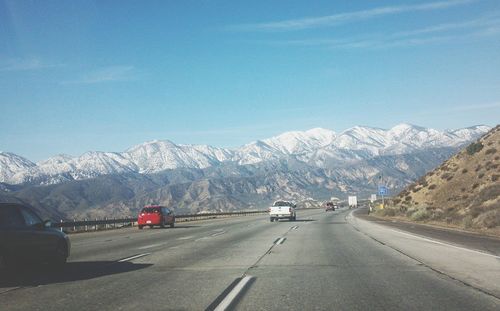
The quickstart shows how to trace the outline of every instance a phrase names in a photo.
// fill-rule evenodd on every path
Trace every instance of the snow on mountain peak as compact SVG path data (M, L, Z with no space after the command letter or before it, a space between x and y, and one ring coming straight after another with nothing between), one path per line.
M336 136L334 132L330 130L319 128L315 128L307 131L291 131L263 140L266 144L278 150L283 153L288 154L300 153L312 151L313 149L323 147L332 143Z
M153 140L134 146L123 152L88 152L78 157L73 157L66 155L58 155L35 164L24 158L8 152L0 152L0 182L16 184L36 180L46 180L45 183L59 182L70 179L82 179L106 174L127 172L152 173L168 169L185 168L204 168L226 162L235 162L241 165L250 164L292 156L301 161L318 166L335 161L346 162L364 159L383 154L403 154L427 148L448 147L456 147L478 137L488 131L489 127L482 125L450 131L440 131L403 123L386 130L384 129L362 126L356 126L337 134L332 130L321 128L315 128L305 131L291 131L266 139L255 141L233 150L204 145L180 145L168 140Z

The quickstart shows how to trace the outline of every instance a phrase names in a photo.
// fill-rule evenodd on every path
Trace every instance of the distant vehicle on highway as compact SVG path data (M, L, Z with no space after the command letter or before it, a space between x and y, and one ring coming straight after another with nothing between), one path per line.
M0 203L0 269L4 269L10 266L14 266L19 263L30 262L50 263L57 266L61 266L66 263L70 253L70 241L66 234L58 230L51 227L51 222L48 220L43 221L30 207L15 203Z
M279 200L279 201L274 202L272 206L269 208L270 222L279 221L279 219L287 219L291 221L295 221L296 219L296 205L292 202Z
M356 208L358 207L357 196L348 196L348 202L349 208Z
M175 216L172 210L166 207L157 205L150 205L144 207L140 212L138 216L138 228L142 230L144 226L149 226L151 229L155 226L159 226L163 229L168 224L172 229L175 224Z
M326 212L330 211L334 211L339 207L336 205L332 202L328 202L327 201L325 210Z

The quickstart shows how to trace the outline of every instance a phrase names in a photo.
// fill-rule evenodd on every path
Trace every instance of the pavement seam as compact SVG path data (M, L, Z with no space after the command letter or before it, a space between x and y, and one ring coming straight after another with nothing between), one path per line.
M281 237L277 238L267 250L251 265L246 269L240 277L236 279L204 310L225 310L223 309L216 309L221 303L240 282L244 279L248 277L250 278L249 282L245 283L244 288L238 292L235 298L229 303L228 307L236 305L234 304L243 296L243 292L254 282L256 278L247 274L252 269L256 268L261 260L267 255L270 254L272 249L276 246L278 241L282 239L284 242L285 236L292 230L291 226Z

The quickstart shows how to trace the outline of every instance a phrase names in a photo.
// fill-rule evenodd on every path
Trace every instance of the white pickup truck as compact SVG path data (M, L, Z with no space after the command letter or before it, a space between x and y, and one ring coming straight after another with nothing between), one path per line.
M286 201L280 201L282 200L274 202L274 203L269 209L269 214L271 223L272 222L277 221L280 219L288 219L291 221L295 221L296 219L296 206L294 203Z

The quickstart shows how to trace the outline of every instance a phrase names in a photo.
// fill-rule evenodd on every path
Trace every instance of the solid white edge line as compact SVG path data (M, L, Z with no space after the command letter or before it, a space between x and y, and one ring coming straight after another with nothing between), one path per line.
M500 259L500 256L498 256L476 250L470 249L439 241L427 238L417 235L408 233L398 230L392 229L388 229L390 230L399 233L403 235L411 236L422 240L441 245L447 246L458 249L483 255L495 258Z
M223 311L228 309L228 308L237 296L244 288L249 281L254 277L248 275L241 279L238 283L231 291L221 302L214 310L215 311Z
M140 254L126 258L119 260L117 261L119 262L123 262L128 261L142 257L146 256L152 253L142 253L144 254Z
M219 231L219 232L212 234L211 237L215 237L226 233L226 231Z
M421 236L413 234L390 228L387 227L379 224L374 224L376 225L384 228L391 231L416 238L429 242L445 246L447 246L461 250L470 252L495 258L500 260L500 256L498 256L476 250L466 248L447 243L435 240ZM366 221L358 218L356 218L357 220ZM352 212L348 215L352 217L354 216L351 216Z
M183 237L177 238L177 240L185 240L193 238L195 236L187 236Z
M139 249L146 249L155 247L164 245L163 243L159 243L157 244L153 244L140 247L136 248Z

